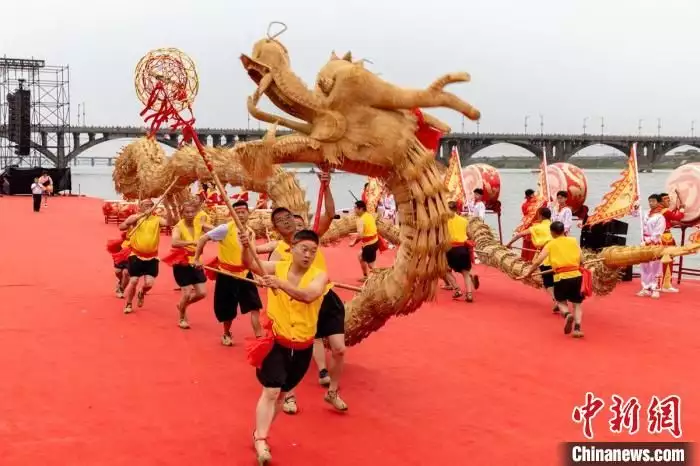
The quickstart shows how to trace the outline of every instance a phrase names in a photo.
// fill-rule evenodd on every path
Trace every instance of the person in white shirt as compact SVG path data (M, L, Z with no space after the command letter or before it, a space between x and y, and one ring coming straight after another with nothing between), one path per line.
M661 238L665 230L665 219L662 212L661 197L653 193L648 199L650 211L643 214L643 245L657 245L661 244ZM662 265L660 260L640 264L640 271L642 290L636 295L642 297L651 297L655 299L659 299L659 283L662 272Z
M573 217L571 208L567 206L568 194L566 191L558 191L556 197L556 202L551 205L552 217L552 222L561 222L564 226L566 236L568 236L572 225L572 221Z
M33 201L33 208L34 212L39 212L40 210L42 197L44 193L45 189L39 182L39 178L34 178L34 182L31 186L31 189Z
M468 208L469 216L477 217L483 221L485 220L485 216L486 210L484 202L482 201L483 195L483 190L480 188L476 188L473 192L474 197L473 202L471 202Z
M391 223L395 223L396 215L396 205L394 197L392 193L386 193L382 199L382 208L383 206L382 218L391 222Z

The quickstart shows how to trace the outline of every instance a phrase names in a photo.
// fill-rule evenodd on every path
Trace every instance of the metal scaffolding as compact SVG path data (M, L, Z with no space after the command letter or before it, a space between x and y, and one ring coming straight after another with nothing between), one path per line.
M11 166L36 167L48 163L54 165L70 152L73 141L70 135L70 75L68 66L47 66L43 60L1 57L0 62L0 168ZM6 96L21 87L30 91L31 113L31 151L29 156L20 156L16 154L16 145L8 140L9 107Z

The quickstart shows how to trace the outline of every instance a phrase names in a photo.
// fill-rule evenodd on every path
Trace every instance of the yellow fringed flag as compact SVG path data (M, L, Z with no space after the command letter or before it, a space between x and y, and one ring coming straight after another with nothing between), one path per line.
M445 184L449 192L448 201L455 201L461 211L467 200L467 194L464 187L464 182L461 169L461 163L456 146L453 146L447 169L445 176Z
M531 202L527 215L524 216L520 224L514 232L519 233L529 228L534 222L537 215L537 211L542 207L546 207L550 200L548 177L547 169L548 169L546 148L543 148L543 157L538 178L538 188L535 194L536 202Z
M620 178L611 185L611 190L605 194L601 202L594 211L588 218L586 224L590 226L597 224L624 217L631 214L639 209L639 181L636 148L636 142L632 146L627 166L622 172Z

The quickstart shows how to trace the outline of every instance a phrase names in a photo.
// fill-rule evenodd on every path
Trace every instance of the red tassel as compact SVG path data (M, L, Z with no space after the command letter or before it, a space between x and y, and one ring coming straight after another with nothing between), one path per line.
M108 239L106 247L107 251L111 254L115 254L121 251L122 247L123 246L121 246L124 240L120 238L121 239L117 239L109 240Z
M259 369L262 365L263 362L274 346L274 336L272 332L272 321L268 319L265 313L261 313L260 320L262 327L266 335L260 338L248 337L245 338L245 348L248 362L253 366Z
M418 121L418 125L415 134L417 138L425 148L430 150L433 152L437 152L442 134L442 132L427 124L420 109L414 109L413 112L416 116Z
M381 253L389 249L388 247L388 243L386 241L382 236L378 236L378 249L380 253Z
M208 279L212 281L216 280L218 274L216 272L206 269L205 270L205 274L207 278ZM212 268L217 269L219 268L219 262L218 258L214 258L205 264L205 265Z
M592 274L590 270L582 266L579 269L582 275L581 293L582 293L584 297L588 297L592 296L593 289L592 284Z

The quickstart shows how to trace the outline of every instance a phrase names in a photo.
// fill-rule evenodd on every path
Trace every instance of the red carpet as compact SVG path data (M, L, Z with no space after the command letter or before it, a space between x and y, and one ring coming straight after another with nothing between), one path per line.
M342 392L351 409L346 415L336 414L324 403L314 367L298 390L301 413L295 417L280 415L270 437L275 464L294 465L557 465L559 442L584 440L581 426L571 422L571 411L591 390L607 404L593 422L597 440L673 440L669 434L648 436L646 410L651 396L681 395L683 440L696 441L700 432L700 385L696 362L700 356L697 305L700 286L685 282L679 295L664 295L660 301L633 297L637 284L621 284L612 296L585 302L584 340L563 336L561 318L552 315L545 295L477 265L483 281L474 304L452 302L446 292L412 316L393 320L384 329L350 350ZM104 243L117 234L115 225L103 225L100 201L82 198L52 199L48 208L37 214L31 213L31 198L0 198L2 259L0 265L0 462L1 466L34 465L145 465L254 465L251 437L255 405L260 388L245 358L241 340L251 332L248 319L237 319L232 330L239 344L231 349L221 346L210 297L190 309L191 331L177 328L175 283L166 265L145 307L126 317L122 313L123 301L113 297L114 277ZM610 396L615 393L627 398L635 395L642 401L641 432L634 437L608 433ZM355 283L359 273L354 251L343 245L327 250L334 280ZM164 237L161 251L166 252L170 241ZM381 262L392 261L386 253Z

